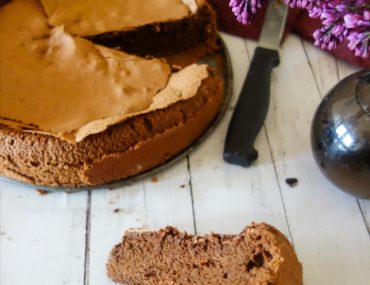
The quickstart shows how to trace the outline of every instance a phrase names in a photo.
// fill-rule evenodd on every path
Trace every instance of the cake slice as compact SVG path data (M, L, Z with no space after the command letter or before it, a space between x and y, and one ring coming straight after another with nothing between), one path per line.
M302 268L292 247L284 235L272 226L265 224L252 224L246 228L238 235L225 235L211 234L204 236L195 236L180 232L172 227L167 227L157 231L130 230L126 232L122 242L113 248L107 266L108 276L113 280L128 285L141 285L176 284L189 285L193 284L254 285L302 285Z

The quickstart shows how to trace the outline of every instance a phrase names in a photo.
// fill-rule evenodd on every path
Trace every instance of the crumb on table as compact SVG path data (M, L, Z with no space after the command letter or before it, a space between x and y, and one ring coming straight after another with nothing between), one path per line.
M291 187L294 187L298 185L298 179L296 178L288 178L285 180L287 184Z
M49 191L41 189L36 189L36 192L40 195L45 195L49 193Z

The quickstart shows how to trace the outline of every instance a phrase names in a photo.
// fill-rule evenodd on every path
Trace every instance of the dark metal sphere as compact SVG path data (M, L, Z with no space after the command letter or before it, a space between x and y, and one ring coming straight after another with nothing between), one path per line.
M363 70L352 75L339 82L328 94L323 100L316 112L312 125L311 134L311 140L314 157L324 175L336 185L340 188L349 193L358 197L365 198L370 198L370 70Z

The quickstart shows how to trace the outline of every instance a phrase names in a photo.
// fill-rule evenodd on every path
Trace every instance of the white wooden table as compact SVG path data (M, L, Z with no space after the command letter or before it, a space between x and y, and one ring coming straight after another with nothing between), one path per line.
M224 35L232 57L235 80L234 84L235 92L230 108L221 123L208 139L187 158L157 176L158 182L148 179L118 190L111 191L107 190L71 194L57 193L41 195L31 189L4 182L0 183L0 285L7 285L71 285L84 284L96 285L113 284L105 275L105 265L110 249L120 240L124 230L130 227L143 227L157 228L167 225L173 225L189 232L206 233L210 231L225 233L238 233L251 221L265 221L280 229L291 240L304 267L304 284L309 285L370 285L370 201L356 199L340 191L325 179L314 162L310 147L309 132L313 114L323 96L337 81L356 70L293 36L288 37L281 51L281 65L273 71L272 98L267 120L256 144L260 156L255 166L246 169L224 163L222 157L223 144L228 123L255 47L255 42ZM296 177L300 182L294 189L286 184L285 178Z

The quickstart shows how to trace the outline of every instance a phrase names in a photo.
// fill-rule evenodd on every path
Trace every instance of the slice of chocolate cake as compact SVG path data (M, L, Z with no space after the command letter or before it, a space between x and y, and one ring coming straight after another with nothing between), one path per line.
M160 284L187 285L197 284L250 285L303 285L302 268L292 247L284 235L272 226L265 224L253 224L238 235L225 235L211 234L204 236L195 236L180 232L176 228L169 227L156 231L131 230L126 232L122 242L113 248L107 266L108 275L112 280L128 285L156 285Z

